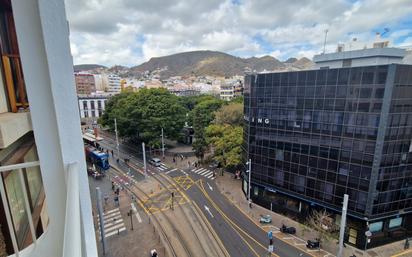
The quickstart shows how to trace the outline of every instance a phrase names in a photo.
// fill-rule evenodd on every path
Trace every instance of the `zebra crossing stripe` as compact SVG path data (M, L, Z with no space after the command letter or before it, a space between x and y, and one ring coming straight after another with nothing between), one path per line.
M103 218L104 220L109 219L115 216L121 216L120 212L114 212L116 213L111 213L107 215L103 215Z
M104 213L103 215L106 215L112 213L116 211L119 211L119 208L115 208L117 209L113 209Z
M198 175L202 175L202 176L210 171L207 170L205 170L199 173L198 174Z
M118 230L120 231L115 230L117 231L113 231L105 235L105 238L112 236L118 233L119 231L119 233L126 230L126 228L124 227L122 228Z
M160 170L163 171L166 170L162 167L156 167Z
M108 223L104 222L105 231L106 229L106 228L117 224L123 222L123 219L121 218L119 219L114 220L111 222L106 222ZM99 221L98 224L99 225L100 225Z
M209 176L205 176L206 178L210 178L214 175L212 174L207 175Z
M164 174L168 174L172 172L177 170L177 168L175 168L173 169L168 171Z
M192 171L195 173L197 173L202 170L203 170L203 168L199 168Z

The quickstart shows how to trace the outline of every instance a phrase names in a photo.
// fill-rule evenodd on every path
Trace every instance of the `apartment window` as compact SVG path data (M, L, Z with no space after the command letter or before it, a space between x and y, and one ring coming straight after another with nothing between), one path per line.
M84 117L87 118L89 117L88 112L89 111L84 111Z
M93 110L95 109L95 102L94 101L90 101L92 111Z
M102 109L102 107L101 100L99 100L97 101L98 109Z
M87 101L83 101L83 109L86 110L88 109Z
M33 242L33 234L37 239L43 232L48 224L47 212L45 202L45 196L43 188L43 184L39 165L31 163L38 161L38 157L33 135L31 132L25 135L8 147L0 151L0 166L4 167L15 164L23 164L23 168L6 170L1 172L1 178L3 181L6 194L6 200L0 208L0 221L6 221L8 216L4 207L6 203L9 207L9 213L12 223L12 228L8 227L6 222L2 223L1 229L5 238L6 248L9 255L14 253L10 238L14 233L17 243L18 250L23 249ZM29 219L33 220L33 230L30 228ZM27 195L28 205L27 207L24 199Z
M10 3L8 4L3 4L0 8L0 50L2 69L10 108L12 112L16 112L22 109L28 108L28 104L24 82L23 71L22 71L17 40L12 12Z
M94 108L91 112L91 117L96 117Z

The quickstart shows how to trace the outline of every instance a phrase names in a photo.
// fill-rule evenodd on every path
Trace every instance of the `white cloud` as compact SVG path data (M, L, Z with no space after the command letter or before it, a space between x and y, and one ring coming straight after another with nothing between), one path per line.
M295 0L263 0L259 1L245 0L235 3L230 0L221 1L217 0L204 1L192 0L178 0L174 1L160 0L66 0L67 9L71 30L71 45L75 63L97 63L107 65L121 64L126 65L136 65L153 57L194 50L216 50L247 57L254 55L259 56L268 54L283 59L306 56L310 58L314 54L321 52L323 48L324 30L328 29L327 51L335 51L337 43L349 41L356 37L360 41L372 43L376 31L382 31L386 27L391 28L386 37L403 45L410 42L407 38L412 36L412 30L401 26L400 21L412 21L412 6L408 0L368 0L353 2L338 0L331 1L317 0L306 2Z

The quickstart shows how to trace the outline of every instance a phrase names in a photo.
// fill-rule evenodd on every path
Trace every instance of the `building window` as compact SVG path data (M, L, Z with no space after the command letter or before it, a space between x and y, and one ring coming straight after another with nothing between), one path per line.
M93 110L95 109L95 102L94 101L90 101L92 111Z
M383 221L378 222L370 223L369 228L370 231L373 232L378 232L382 231L383 225Z
M398 218L390 219L389 224L389 229L394 228L400 227L402 224L403 218L401 217Z
M89 117L88 112L89 111L84 111L84 116L85 118Z
M97 117L95 116L95 112L94 108L91 112L91 117Z
M102 109L101 100L99 100L97 101L98 109Z
M88 109L87 101L83 101L83 109L86 110Z

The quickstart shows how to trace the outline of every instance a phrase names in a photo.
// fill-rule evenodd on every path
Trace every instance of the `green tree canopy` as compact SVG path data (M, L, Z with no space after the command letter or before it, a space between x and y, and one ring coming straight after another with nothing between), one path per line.
M114 131L114 118L117 119L119 134L125 137L136 137L153 147L160 147L160 132L163 127L165 136L171 139L177 139L179 136L184 123L187 110L179 103L178 97L172 94L165 89L147 89L143 88L137 92L124 93L113 97L108 101L105 112L100 121L102 125L107 126Z
M214 117L214 112L222 106L223 101L218 99L208 99L197 104L194 108L190 113L193 125L195 140L193 144L193 148L195 151L197 157L203 158L205 152L207 148L207 144L205 139L204 132L205 128L213 121Z
M230 169L238 167L242 162L242 151L241 147L243 142L243 128L239 126L221 125L213 124L208 126L205 131L206 143L212 146L214 151L214 159L220 162L224 168Z
M213 123L216 124L223 125L225 124L235 126L242 126L243 124L243 104L237 103L230 103L232 104L225 105L223 106L215 112L215 117Z

